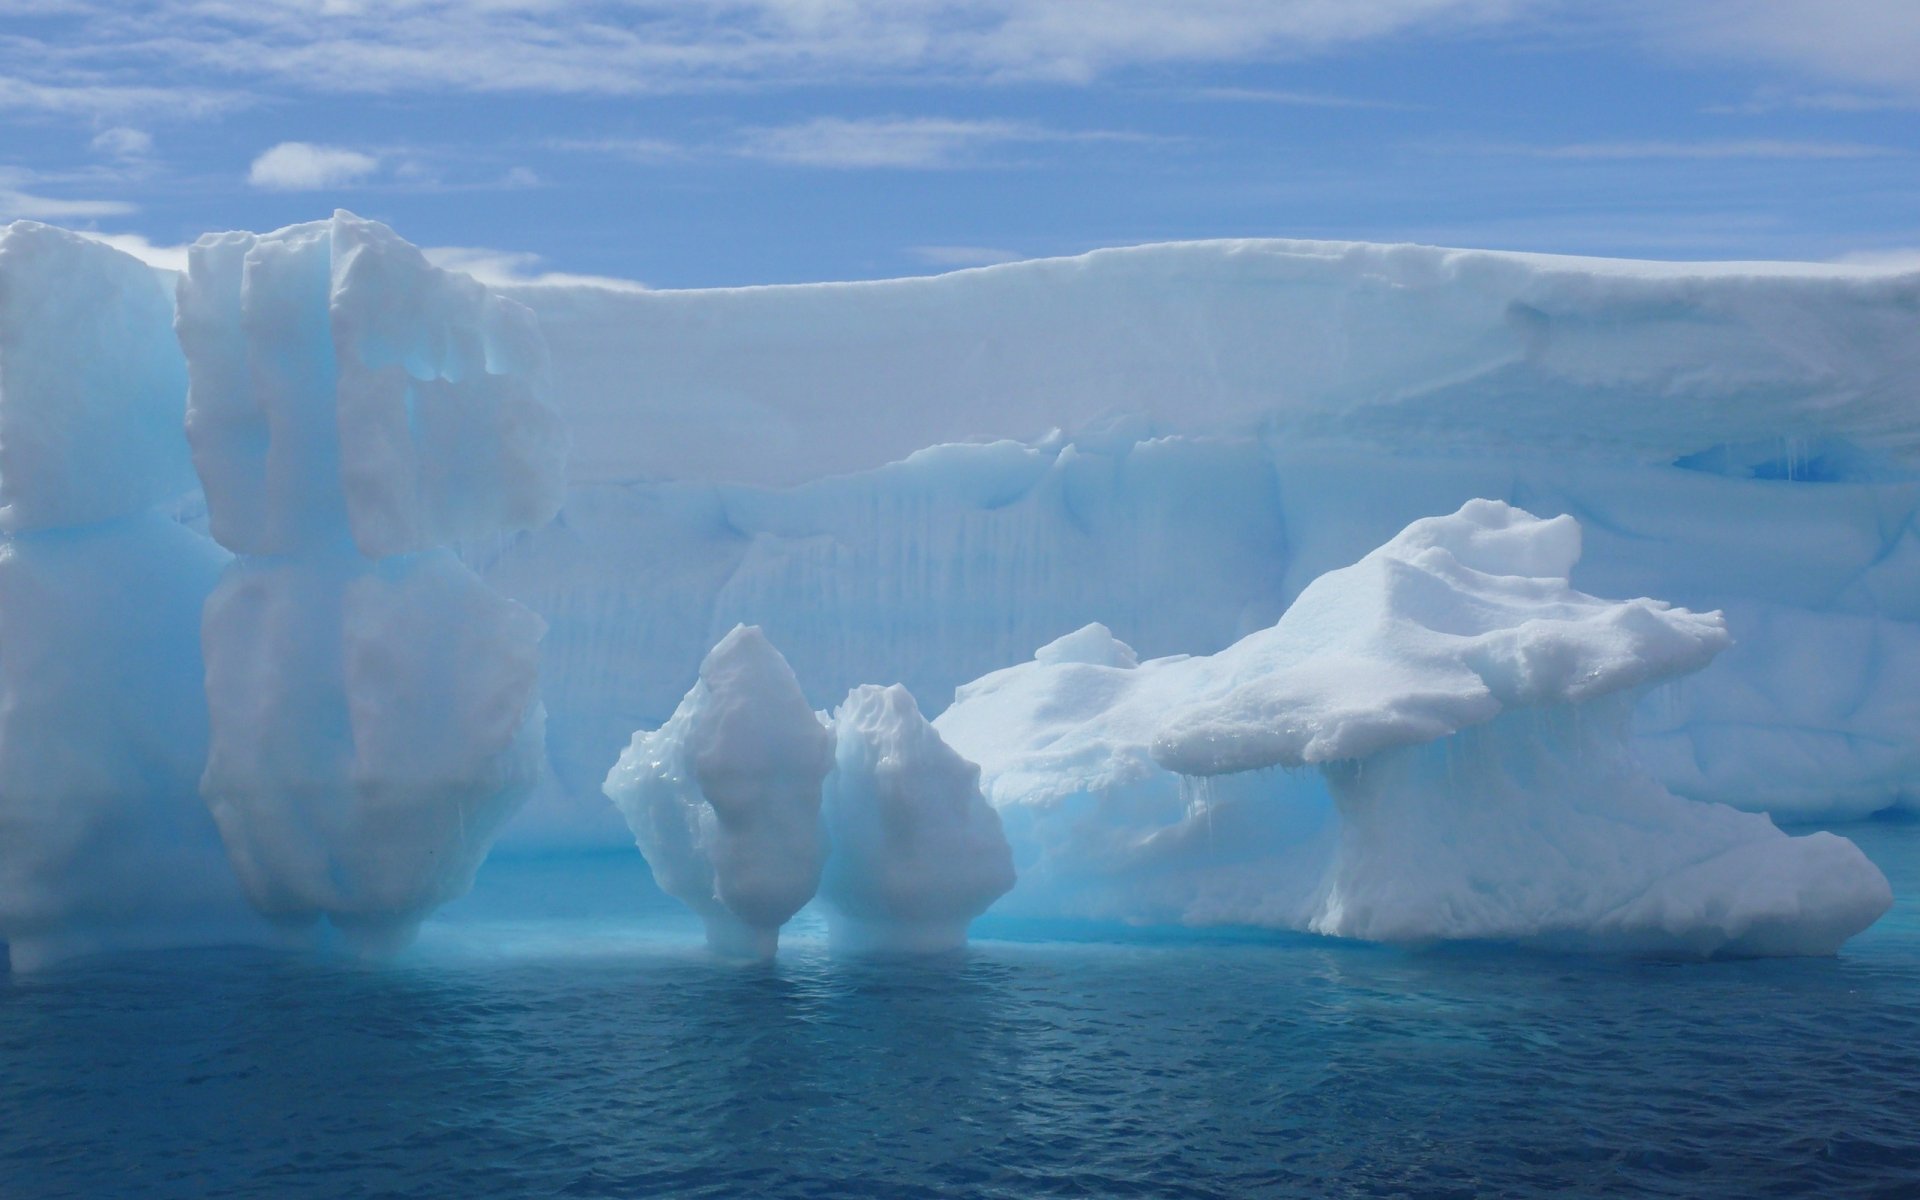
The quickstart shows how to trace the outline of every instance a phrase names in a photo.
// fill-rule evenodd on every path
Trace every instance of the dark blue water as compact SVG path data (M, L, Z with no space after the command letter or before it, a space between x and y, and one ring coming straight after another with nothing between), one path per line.
M1058 938L1003 925L962 957L904 965L834 961L803 935L772 968L725 967L703 958L690 925L650 893L635 855L563 864L491 863L480 892L435 923L405 962L378 969L229 952L130 958L0 984L0 1197L27 1197L1034 1196L1676 1196L1920 1197L1920 823L1849 828L1894 880L1900 907L1838 959L1682 965L1543 957L1485 949L1414 953L1296 938Z

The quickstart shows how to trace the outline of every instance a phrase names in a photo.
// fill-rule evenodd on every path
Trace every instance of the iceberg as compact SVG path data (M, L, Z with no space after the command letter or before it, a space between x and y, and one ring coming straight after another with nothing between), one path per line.
M968 924L1015 884L1012 855L998 816L979 790L980 769L947 746L904 687L865 685L854 689L834 712L835 764L826 781L823 809L832 848L821 887L833 942L849 949L920 952L956 948L966 943Z
M638 732L607 778L603 789L625 818L661 889L691 907L704 921L710 946L725 955L772 957L781 927L815 896L828 849L821 821L822 785L833 763L834 739L804 697L789 665L758 628L740 625L719 642L702 663L698 680L669 720L657 730Z
M1119 918L1256 923L1390 942L1471 939L1646 953L1752 955L1831 953L1892 904L1887 880L1849 841L1826 833L1790 838L1763 816L1674 796L1637 765L1627 736L1635 694L1667 678L1701 669L1730 642L1722 619L1649 600L1607 601L1573 590L1568 579L1580 553L1580 526L1567 516L1544 520L1496 501L1472 501L1450 517L1422 519L1355 564L1316 579L1276 623L1213 655L1143 661L1095 626L1046 647L1033 660L966 685L934 725L957 750L984 765L989 796L1016 822L1039 869L1022 878L1059 896L1028 896L1026 904ZM1219 854L1217 817L1226 821L1228 849Z
M340 212L331 219L264 234L212 234L193 245L179 288L178 332L188 371L186 426L213 536L236 554L206 602L203 630L210 736L201 788L248 898L259 911L285 927L310 930L324 917L353 948L378 954L405 944L424 915L466 890L500 827L534 789L544 770L544 714L537 685L541 618L489 587L442 544L456 538L513 532L550 520L562 500L565 436L549 403L545 348L531 313L465 277L440 270L384 227Z
M1721 954L1830 948L1874 906L1873 883L1841 840L1784 837L1766 820L1835 822L1920 805L1920 412L1912 334L1920 272L1819 264L1639 263L1419 247L1266 240L1144 246L907 280L666 293L541 284L494 289L437 268L383 225L344 214L283 230L202 237L177 277L54 228L19 222L0 234L0 926L16 965L107 946L325 937L384 950L466 883L491 844L579 849L633 838L601 790L639 729L664 738L707 651L738 625L760 628L791 665L783 714L845 707L868 680L898 680L901 696L862 692L846 726L779 725L821 746L825 816L794 774L782 834L687 842L725 940L759 953L821 878L823 908L933 906L876 940L948 940L975 908L1178 922L1244 922L1402 940L1466 935ZM1395 900L1380 872L1440 828L1474 830ZM1672 835L1562 886L1545 865L1632 837L1637 822ZM994 902L999 859L964 778L974 761L1020 879ZM1508 839L1538 853L1539 876L1495 873L1474 848ZM723 859L795 847L761 897ZM916 899L887 882L945 838L953 876L921 871ZM879 768L895 752L917 762L913 788ZM694 773L682 808L715 807Z

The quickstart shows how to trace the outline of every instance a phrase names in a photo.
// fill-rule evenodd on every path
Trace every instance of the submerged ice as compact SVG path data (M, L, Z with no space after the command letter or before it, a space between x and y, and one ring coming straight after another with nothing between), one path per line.
M495 840L562 850L637 839L664 887L702 911L718 945L764 954L794 911L817 900L838 943L910 950L956 944L983 909L1149 922L1258 924L1404 942L1463 937L1691 954L1829 952L1886 906L1885 883L1843 838L1785 835L1768 820L1851 818L1920 803L1920 428L1910 345L1920 274L1777 264L1633 264L1461 251L1272 241L1156 246L887 283L627 295L574 286L494 290L435 267L387 228L344 214L267 234L208 235L178 277L76 236L23 221L0 232L0 938L19 968L94 949L235 940L307 945L331 926L363 949L389 949L463 888Z

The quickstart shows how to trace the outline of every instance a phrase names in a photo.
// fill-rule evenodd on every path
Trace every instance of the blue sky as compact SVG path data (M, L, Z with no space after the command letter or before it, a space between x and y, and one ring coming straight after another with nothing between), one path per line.
M1904 256L1920 245L1920 1L1906 0L771 0L0 0L0 219L27 217L108 234L161 260L207 229L269 228L348 207L491 278L589 274L670 287L890 276L1145 241L1232 236L1356 238L1668 258Z

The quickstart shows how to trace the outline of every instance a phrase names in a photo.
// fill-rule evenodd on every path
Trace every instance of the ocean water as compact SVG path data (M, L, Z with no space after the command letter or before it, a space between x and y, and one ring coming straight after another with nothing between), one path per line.
M692 923L653 892L637 856L489 863L476 894L430 924L415 952L381 968L235 952L131 956L0 982L0 1197L452 1197L1201 1197L1920 1196L1920 822L1883 822L1847 828L1894 881L1899 907L1836 959L1682 964L1542 956L1486 947L1417 952L1257 934L1186 936L984 923L965 954L913 963L835 960L804 921L773 966L708 961Z

